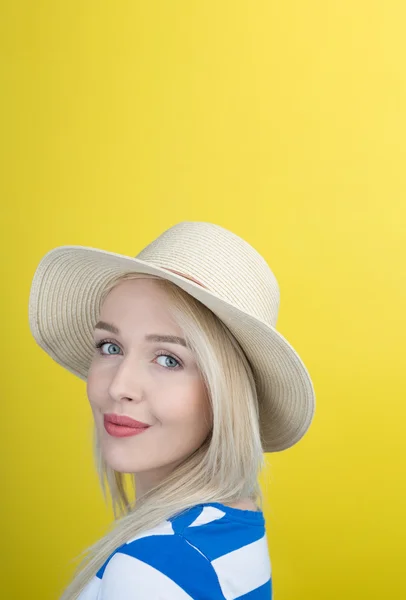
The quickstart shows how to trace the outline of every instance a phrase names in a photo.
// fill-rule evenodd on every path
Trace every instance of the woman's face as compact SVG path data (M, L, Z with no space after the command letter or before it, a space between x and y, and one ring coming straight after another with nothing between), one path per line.
M201 446L211 429L211 410L205 386L193 355L182 340L182 332L168 313L169 297L155 280L137 279L120 282L107 296L101 308L100 319L94 331L94 344L103 344L94 353L87 381L87 394L91 405L104 459L111 468L120 472L145 474L152 481L159 479ZM116 416L126 416L148 425L145 429L128 428L107 422ZM160 340L168 335L181 339Z

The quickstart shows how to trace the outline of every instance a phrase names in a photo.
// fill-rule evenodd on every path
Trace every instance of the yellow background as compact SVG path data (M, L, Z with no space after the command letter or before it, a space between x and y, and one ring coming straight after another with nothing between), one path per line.
M406 544L405 504L406 398L405 380L406 136L406 7L402 0L164 1L15 1L4 2L0 19L2 154L1 186L3 289L2 295L1 462L2 598L54 600L71 576L74 556L102 534L111 518L98 489L91 456L91 419L83 383L57 365L36 345L28 329L27 305L31 279L41 257L55 245L81 244L133 255L162 231L180 220L204 220L221 224L250 241L266 258L282 286L278 328L299 352L311 372L317 395L317 414L309 434L296 447L272 456L265 476L271 508L266 514L276 600L400 600L406 597L404 567Z

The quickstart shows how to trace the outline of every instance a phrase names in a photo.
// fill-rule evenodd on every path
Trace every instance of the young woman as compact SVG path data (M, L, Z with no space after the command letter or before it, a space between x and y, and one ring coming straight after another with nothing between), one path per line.
M310 425L314 412L314 391L308 371L295 351L275 328L279 304L279 286L267 263L248 243L219 225L185 221L169 228L134 258L92 248L64 245L45 254L33 277L30 299L30 327L36 341L54 360L87 383L87 393L95 423L96 458L103 490L107 481L115 512L115 525L89 552L63 596L63 600L271 600L272 578L258 474L263 466L263 453L281 451L300 441ZM135 502L125 484L129 476L134 485Z

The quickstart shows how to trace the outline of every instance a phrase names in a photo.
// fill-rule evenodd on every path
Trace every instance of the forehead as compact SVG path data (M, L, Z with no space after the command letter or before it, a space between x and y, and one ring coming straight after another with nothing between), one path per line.
M147 294L164 294L166 293L162 285L162 281L158 279L143 277L119 281L109 293L107 297L111 295L120 296L124 294L131 294L138 295L142 293Z
M152 320L167 321L171 321L170 303L171 301L168 293L158 281L151 279L143 279L127 280L120 282L109 292L101 306L100 317L106 319L125 320L139 323L139 322Z

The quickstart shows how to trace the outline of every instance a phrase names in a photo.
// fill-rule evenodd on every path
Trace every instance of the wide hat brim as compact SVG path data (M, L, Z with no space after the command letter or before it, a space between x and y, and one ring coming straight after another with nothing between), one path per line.
M154 275L172 282L202 303L223 321L242 347L254 373L259 401L261 436L264 452L281 451L293 446L304 436L311 424L315 409L315 393L309 373L299 355L289 343L275 328L224 300L212 292L187 278L139 259L95 248L79 246L60 246L48 252L41 260L33 277L29 300L29 323L32 334L41 348L59 364L82 380L86 380L89 367L94 353L93 332L100 312L101 296L106 284L118 275L128 271Z

